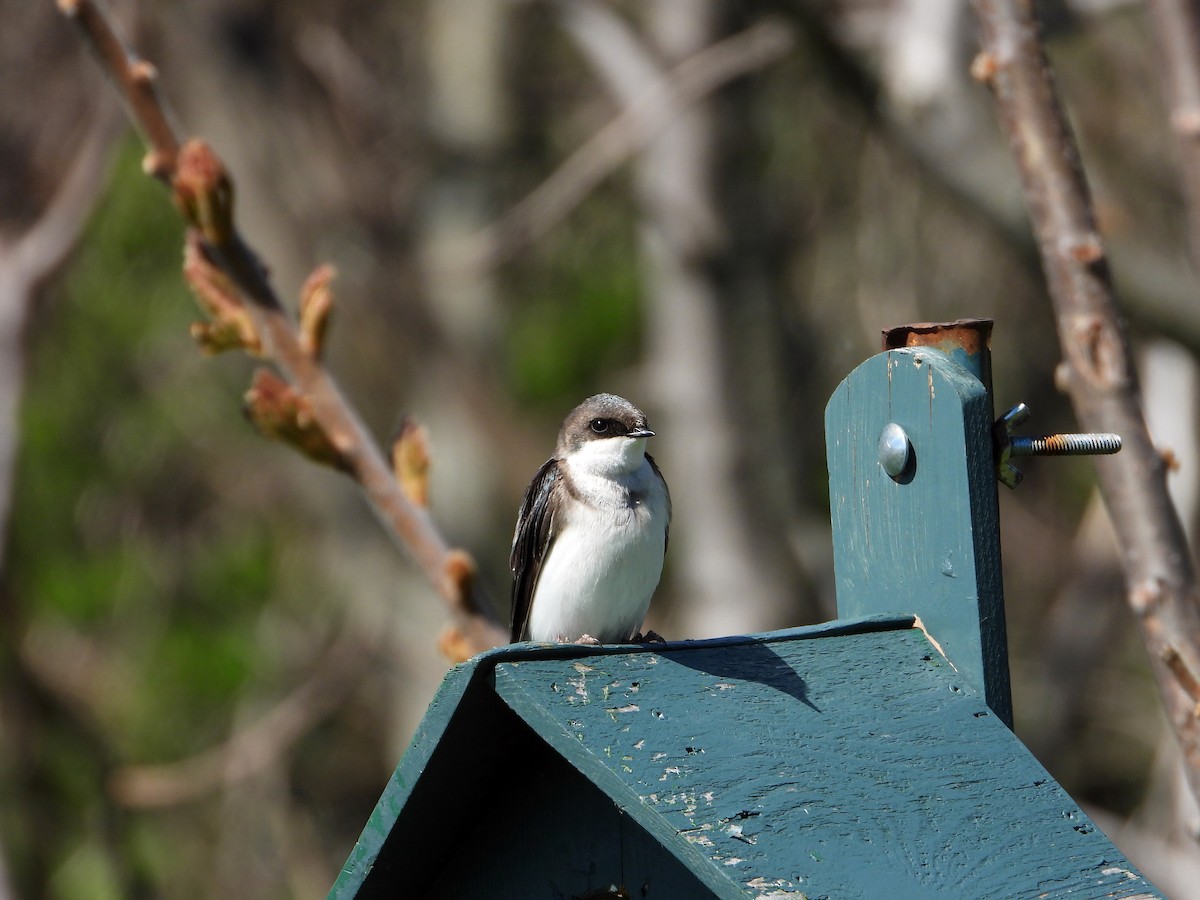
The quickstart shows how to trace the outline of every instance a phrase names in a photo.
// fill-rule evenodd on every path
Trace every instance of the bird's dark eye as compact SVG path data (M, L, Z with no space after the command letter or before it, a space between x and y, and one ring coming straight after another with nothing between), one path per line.
M608 432L609 428L609 422L605 419L597 418L590 421L589 426L593 433L598 434L604 434Z

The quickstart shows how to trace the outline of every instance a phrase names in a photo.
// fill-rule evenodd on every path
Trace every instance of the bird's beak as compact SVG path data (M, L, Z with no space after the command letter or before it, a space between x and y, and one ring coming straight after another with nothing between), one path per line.
M639 429L637 430L633 430L627 433L627 436L633 438L646 438L654 436L655 432L645 429Z

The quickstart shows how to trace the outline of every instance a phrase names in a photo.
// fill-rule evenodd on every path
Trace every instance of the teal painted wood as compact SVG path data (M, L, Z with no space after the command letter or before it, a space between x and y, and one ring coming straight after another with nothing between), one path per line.
M938 350L918 347L892 350L866 360L839 385L825 409L838 612L842 618L889 612L914 612L965 677L983 692L991 709L1011 727L1012 715L1001 572L997 501L991 437L991 401L981 381ZM879 462L879 437L888 423L899 423L911 441L912 468L897 480L888 476Z
M496 694L493 683L493 669L502 662L531 659L568 661L629 653L631 648L618 646L590 647L519 644L492 650L452 669L447 675L329 893L334 900L396 896L396 884L404 885L408 896L425 897L427 884L430 896L437 897L441 879L455 861L448 855L472 822L481 821L491 828L492 816L504 815L504 789L523 783L520 774L538 759L529 749L532 733ZM774 633L808 640L862 629L908 627L912 618L881 617L857 621L835 622ZM740 636L684 643L688 646L716 651L759 639ZM487 896L494 898L507 896L498 888Z
M919 630L889 629L767 636L734 646L669 645L647 651L609 653L574 659L536 657L499 662L494 671L496 692L553 748L692 871L712 895L722 898L837 898L1160 897L985 705L982 696L942 658Z
M488 786L482 793L488 803L477 801L460 818L457 828L439 839L451 848L434 884L425 893L416 892L409 881L405 900L425 896L433 900L481 898L488 900L520 900L598 896L616 886L626 889L626 896L649 900L702 900L713 895L661 842L649 839L641 827L543 741L531 739L509 779Z
M428 708L409 745L328 895L331 900L348 900L352 898L369 896L371 892L363 890L381 852L392 834L422 776L429 767L436 751L448 754L452 751L451 742L455 737L452 723L460 723L470 714L468 689L477 678L480 665L486 665L486 657L477 657L469 662L454 667L447 674Z

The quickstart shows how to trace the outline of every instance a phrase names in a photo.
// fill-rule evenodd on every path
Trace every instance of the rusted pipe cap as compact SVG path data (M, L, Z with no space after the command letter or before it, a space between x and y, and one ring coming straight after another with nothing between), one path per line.
M945 323L915 323L884 329L882 333L883 351L915 346L928 346L948 352L959 349L974 357L982 350L989 349L993 320L985 318L967 318Z

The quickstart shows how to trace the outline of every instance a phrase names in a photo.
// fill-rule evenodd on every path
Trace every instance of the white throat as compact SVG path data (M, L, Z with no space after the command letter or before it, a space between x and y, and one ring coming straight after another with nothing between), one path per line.
M586 441L577 449L568 454L564 461L574 476L585 477L621 478L635 473L645 464L645 454L646 438L612 437Z

